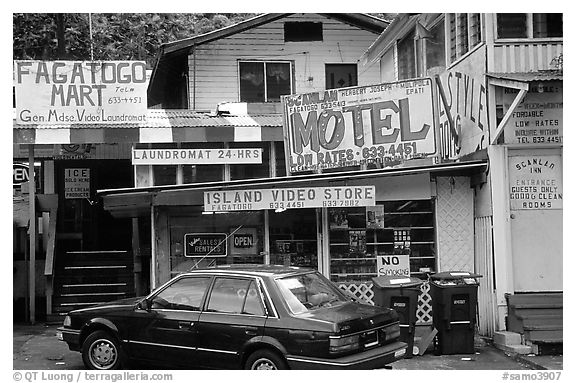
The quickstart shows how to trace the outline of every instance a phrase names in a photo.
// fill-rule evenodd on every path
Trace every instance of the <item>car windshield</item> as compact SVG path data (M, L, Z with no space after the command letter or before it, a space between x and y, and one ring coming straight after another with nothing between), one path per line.
M291 311L295 314L299 314L325 307L330 307L340 305L350 300L329 281L318 273L308 273L279 279L278 278L277 283L282 294Z

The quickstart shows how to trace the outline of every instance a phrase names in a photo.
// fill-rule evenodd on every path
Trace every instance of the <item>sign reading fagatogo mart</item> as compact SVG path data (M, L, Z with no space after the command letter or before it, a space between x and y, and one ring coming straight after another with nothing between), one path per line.
M204 211L233 211L279 209L302 208L331 207L354 207L375 206L375 186L335 186L333 187L299 188L279 189L243 190L214 191L204 192Z
M147 107L146 93L147 91L146 66L145 62L130 61L88 62L76 61L14 61L14 74L16 97L17 124L73 124L126 123L145 122Z
M282 99L285 119L285 128L284 137L288 155L287 159L290 172L304 171L376 163L387 165L396 161L431 154L436 152L434 129L432 93L432 83L429 78L415 80L340 89L297 95L284 96Z

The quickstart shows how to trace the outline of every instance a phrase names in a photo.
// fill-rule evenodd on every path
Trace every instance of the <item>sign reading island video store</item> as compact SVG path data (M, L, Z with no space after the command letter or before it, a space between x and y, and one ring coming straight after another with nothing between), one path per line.
M16 111L16 120L18 124L59 125L82 124L113 124L146 122L147 106L147 83L145 62L135 61L108 61L104 62L68 61L14 61L14 68Z
M189 233L184 236L185 248L184 257L226 257L227 253L227 235L224 233Z
M335 186L333 187L320 187L308 188L304 187L269 189L241 190L214 191L204 192L204 211L209 212L222 211L265 210L270 209L274 210L283 209L329 207L356 207L375 206L375 186Z

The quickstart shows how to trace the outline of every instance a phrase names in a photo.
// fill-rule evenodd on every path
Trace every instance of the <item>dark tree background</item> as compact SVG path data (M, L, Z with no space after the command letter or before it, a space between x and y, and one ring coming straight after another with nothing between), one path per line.
M67 14L53 14L22 13L13 15L13 59L54 60L60 59L77 60L91 60L89 24L89 18L92 18L92 43L94 60L144 60L152 67L159 46L163 43L191 37L218 29L258 15L251 13L211 14L207 13L180 13L176 14L160 13L106 14L102 13L84 14L73 13ZM391 22L394 14L371 14Z

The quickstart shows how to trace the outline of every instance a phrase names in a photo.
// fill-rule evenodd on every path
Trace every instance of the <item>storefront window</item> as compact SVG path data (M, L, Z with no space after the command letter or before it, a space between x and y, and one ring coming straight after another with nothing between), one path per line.
M263 264L264 225L263 212L259 211L252 212L248 211L216 214L203 214L201 206L170 216L169 220L170 234L170 262L172 276L194 268L225 264Z
M270 177L270 144L266 142L262 143L263 142L254 143L256 142L248 142L244 143L230 143L230 148L262 148L262 164L246 164L230 165L231 180L245 179L264 178Z
M154 186L169 185L173 185L177 184L177 165L152 165L153 173L153 182ZM173 149L177 148L177 144L172 143L170 144L162 144L154 145L154 149Z
M282 265L318 268L317 230L316 209L298 209L296 210L288 210L281 212L270 211L270 263Z
M418 201L393 201L380 203L374 207L361 208L329 209L329 221L330 267L331 279L336 282L369 282L373 276L378 276L376 266L377 256L384 255L408 255L411 275L419 276L435 271L436 265L433 204L431 200L420 200Z

